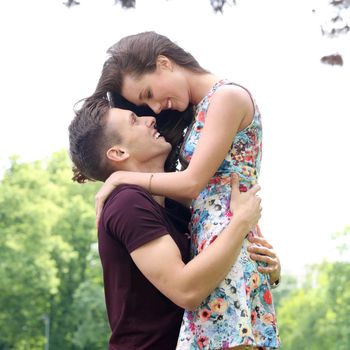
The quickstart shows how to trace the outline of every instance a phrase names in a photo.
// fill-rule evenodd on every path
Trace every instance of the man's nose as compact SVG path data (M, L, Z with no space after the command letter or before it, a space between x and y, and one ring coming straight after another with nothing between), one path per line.
M151 116L147 116L149 117L145 117L145 119L147 127L152 128L150 127L155 127L156 123L156 121L155 117Z

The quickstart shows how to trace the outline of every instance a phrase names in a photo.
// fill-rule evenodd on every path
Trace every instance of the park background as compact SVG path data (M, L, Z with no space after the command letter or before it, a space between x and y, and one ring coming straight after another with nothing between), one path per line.
M2 53L0 60L1 125L0 130L0 350L49 349L105 349L109 333L106 321L100 265L97 251L94 221L94 196L99 184L78 185L71 182L67 128L73 116L73 104L92 93L99 77L107 48L123 36L147 30L155 30L168 36L194 55L203 67L248 87L256 98L263 116L264 146L261 178L263 205L262 231L273 244L281 259L283 271L282 285L274 291L284 349L346 350L350 349L350 204L349 116L350 81L349 1L307 0L228 0L222 11L214 11L212 4L221 1L199 0L137 0L135 8L124 8L120 2L101 0L62 1L58 0L18 0L0 3L0 25ZM342 64L326 64L321 58L333 54L342 55Z

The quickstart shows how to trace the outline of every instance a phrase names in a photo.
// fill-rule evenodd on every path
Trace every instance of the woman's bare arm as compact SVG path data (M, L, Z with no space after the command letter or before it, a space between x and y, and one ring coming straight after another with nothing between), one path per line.
M228 151L237 132L241 129L249 125L252 120L254 112L254 108L250 95L242 88L235 86L223 86L213 95L201 135L189 165L186 170L178 172L168 173L156 173L151 177L152 173L126 172L122 171L112 174L102 187L96 196L96 209L98 213L101 210L104 202L111 191L117 186L121 184L134 184L139 185L149 191L151 178L151 190L152 194L165 196L177 200L181 197L185 199L195 199L215 173L226 156Z

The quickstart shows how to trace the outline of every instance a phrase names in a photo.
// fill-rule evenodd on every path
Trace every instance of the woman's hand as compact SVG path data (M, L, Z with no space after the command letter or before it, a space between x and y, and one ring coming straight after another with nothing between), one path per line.
M271 244L268 243L266 239L262 235L259 226L257 226L257 235L249 234L248 239L252 244L248 247L248 251L250 255L253 260L259 261L267 263L267 266L259 266L258 268L259 272L265 273L270 275L270 283L273 284L279 280L280 280L281 268L280 261Z
M117 171L110 175L97 193L95 197L96 222L96 226L98 226L98 224L104 204L106 200L113 190L120 185L123 184L122 177L121 177L123 173L122 171Z

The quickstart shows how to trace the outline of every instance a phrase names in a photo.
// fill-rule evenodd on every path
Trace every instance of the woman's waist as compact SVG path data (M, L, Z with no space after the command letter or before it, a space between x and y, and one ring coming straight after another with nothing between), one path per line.
M197 253L198 253L207 247L216 240L218 236L220 236L227 226L229 222L229 217L224 219L222 222L215 225L211 222L207 228L207 226L203 227L203 222L199 230L195 229L199 227L194 223L191 223L192 233L191 240L192 238L192 248L197 249ZM248 247L252 245L248 238L248 233L243 240L241 246L240 253L241 257L250 258L248 251ZM250 231L251 234L256 235L256 230L254 229Z
M208 183L202 191L194 202L199 201L207 200L209 197L218 195L219 194L226 193L231 194L231 173L218 173L210 179ZM249 176L239 173L240 180L239 183L239 188L241 192L245 192L257 183L257 176Z

